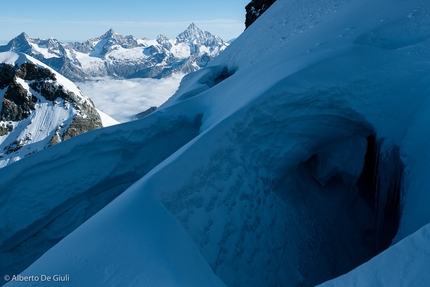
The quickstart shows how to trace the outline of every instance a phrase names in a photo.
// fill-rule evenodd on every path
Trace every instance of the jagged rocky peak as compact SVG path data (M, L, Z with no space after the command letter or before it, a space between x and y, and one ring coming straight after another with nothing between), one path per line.
M157 43L158 43L163 47L168 50L170 50L173 46L172 44L166 36L159 34L161 35L158 35L156 39Z
M25 52L31 49L30 40L31 38L24 32L21 33L21 34L9 41L7 45L3 46L0 46L0 52L3 52L13 50L21 51Z
M21 41L29 42L29 41L31 38L24 32L22 32L22 33L18 35L15 39Z
M110 28L106 33L101 36L101 38L107 38L111 37L113 38L116 34L113 29L114 28Z
M161 34L157 36L156 41L161 44L167 41L169 41L169 39L164 35Z
M58 57L62 57L65 53L65 51L61 43L57 40L53 38L46 39L32 38L25 33L24 32L19 35L13 39L5 46L0 46L0 52L13 51L17 52L21 52L32 56L39 60L44 60L44 56L41 52L34 49L33 45L39 47L48 49L49 52Z
M139 46L138 42L136 38L130 35L124 36L115 32L111 27L106 33L99 37L94 39L90 39L89 41L94 43L97 42L97 45L103 45L102 53L103 55L111 51L111 47L115 45L118 45L125 49L132 48ZM96 49L96 47L93 48Z
M208 45L213 45L216 43L223 43L222 39L218 37L213 35L207 31L203 31L199 28L193 23L191 23L187 29L176 37L177 42L182 43L180 42L185 42L210 46Z

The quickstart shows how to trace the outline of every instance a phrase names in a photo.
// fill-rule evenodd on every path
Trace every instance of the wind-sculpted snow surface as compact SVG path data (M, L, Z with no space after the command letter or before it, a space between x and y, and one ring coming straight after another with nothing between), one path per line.
M86 134L57 146L51 147L47 154L43 151L33 155L24 165L19 162L0 170L2 180L0 184L0 214L3 219L0 225L0 270L18 273L54 244L77 227L155 166L184 144L197 135L200 124L200 115L188 117L171 114L167 117L159 117L143 124L135 123L112 127L113 129L100 130L95 133Z
M204 69L184 77L179 90L163 105L149 116L135 122L92 133L57 146L65 153L85 148L87 156L83 162L73 162L76 175L98 181L105 176L90 172L89 163L105 168L111 146L126 147L129 156L117 158L116 174L131 175L142 158L130 161L137 148L129 148L129 143L138 134L147 139L146 133L136 131L166 117L185 118L189 124L197 115L202 115L198 128L183 130L169 121L162 125L169 130L158 137L157 147L167 158L150 170L117 198L42 256L21 274L71 274L78 284L128 285L183 286L222 284L214 274L228 286L312 286L347 273L329 284L344 286L365 276L369 286L399 286L403 283L425 284L428 271L428 238L426 225L430 223L429 130L429 73L430 43L426 22L430 17L430 4L422 0L403 1L399 0L297 1L278 0L223 53ZM14 177L22 171L34 172L29 158L18 163L7 179L14 190L7 194L10 198L28 193L28 184ZM70 163L55 160L56 154L44 152L36 159L53 179L68 172ZM33 216L19 215L26 205L10 210L2 209L17 237L33 229L16 228ZM379 253L381 240L390 242L393 238L381 233L389 226L398 233L386 252ZM184 136L179 149L166 150L173 141L168 135L174 131ZM378 186L361 175L377 170ZM61 194L58 182L43 189ZM73 185L80 190L95 184L83 181ZM386 216L386 209L394 212L393 219L400 216L400 225ZM123 142L111 144L120 129ZM387 199L390 192L400 200L396 203ZM41 203L36 210L55 210ZM404 267L415 268L413 272L396 272ZM182 274L197 274L199 282ZM418 255L412 265L408 252ZM52 206L60 206L58 199L51 199ZM394 43L392 30L399 28ZM4 241L3 246L10 249L10 241ZM102 180L104 188L112 183ZM15 281L6 286L19 286ZM144 268L153 265L150 273ZM379 152L368 155L373 148ZM383 166L394 163L389 170ZM78 191L85 199L87 193Z

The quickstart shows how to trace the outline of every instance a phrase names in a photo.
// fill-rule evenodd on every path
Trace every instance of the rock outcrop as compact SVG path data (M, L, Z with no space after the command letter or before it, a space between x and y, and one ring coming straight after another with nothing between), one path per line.
M245 29L249 27L253 22L265 12L276 0L252 0L251 2L246 5L245 10L246 10Z

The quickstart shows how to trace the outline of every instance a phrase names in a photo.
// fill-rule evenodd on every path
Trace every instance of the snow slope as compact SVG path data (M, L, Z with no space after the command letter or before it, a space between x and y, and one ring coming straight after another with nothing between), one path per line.
M106 114L99 110L97 110L98 114L100 115L103 126L106 127L118 124L119 122L114 119L110 116Z
M222 284L215 275L228 286L312 286L348 273L326 284L343 286L364 277L369 286L399 286L403 283L426 284L428 263L429 185L429 111L430 4L423 0L401 1L342 0L302 1L278 0L216 59L203 69L184 77L178 91L155 112L140 120L85 134L1 170L0 216L5 219L0 227L0 251L14 261L26 254L29 263L37 257L27 255L36 249L42 254L48 246L32 245L31 241L52 242L55 234L65 226L64 235L81 225L21 273L29 276L44 273L73 275L78 284L92 283L110 286L146 284L150 285L193 286L197 281L183 274L197 274L200 284ZM382 198L384 181L390 179L390 161L398 155L403 164L400 225L392 246L378 255L380 210L379 204L387 208L391 203ZM369 203L362 193L360 170L366 171L366 143L372 134L380 145L377 174L381 179L376 206ZM100 211L84 223L95 196L107 199L111 188L121 195L105 207L93 207L93 212ZM21 272L2 264L5 275ZM176 235L159 241L159 234L169 234L173 228ZM42 181L39 173L49 174L51 181ZM139 267L155 266L150 275ZM419 270L412 272L396 272L404 267ZM184 271L178 257L188 263ZM150 213L156 226L149 224ZM6 286L14 286L22 283L11 282ZM417 254L412 263L410 254Z

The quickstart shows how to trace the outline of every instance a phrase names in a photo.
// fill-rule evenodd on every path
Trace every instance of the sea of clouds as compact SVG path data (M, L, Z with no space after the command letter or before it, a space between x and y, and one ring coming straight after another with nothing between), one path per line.
M119 80L107 78L77 83L82 92L94 102L96 108L120 122L126 122L135 119L136 114L144 111L153 106L157 107L166 101L169 97L173 95L179 86L180 82L184 75L179 75L175 74L170 77L162 79L153 79L149 78L141 79L131 79Z

